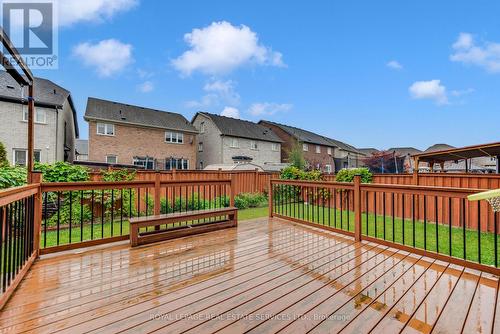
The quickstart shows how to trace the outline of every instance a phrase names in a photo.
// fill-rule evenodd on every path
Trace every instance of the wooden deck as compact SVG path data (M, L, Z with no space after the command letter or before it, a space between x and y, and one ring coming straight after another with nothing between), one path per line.
M453 333L491 333L500 331L498 291L499 277L370 243L355 243L351 238L330 232L277 219L240 222L237 229L219 231L132 249L126 244L102 246L43 258L36 262L0 315L1 332L70 333L151 333L198 333L276 333L334 332L351 333L416 333L420 332Z

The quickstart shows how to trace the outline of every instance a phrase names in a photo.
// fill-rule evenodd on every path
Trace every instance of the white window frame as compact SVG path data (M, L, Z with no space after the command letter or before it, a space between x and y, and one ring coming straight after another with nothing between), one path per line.
M184 134L180 132L170 131L166 131L165 134L165 142L173 144L183 144L184 142Z
M98 122L96 125L96 131L97 135L108 136L115 136L115 128L114 124L110 123L108 123ZM99 132L100 125L104 127L104 132L102 133ZM111 132L109 131L110 129L111 131Z
M330 174L332 171L332 166L330 164L326 164L325 167L325 171Z
M330 147L327 148L327 153L328 155L332 155L332 148Z
M253 150L258 150L258 145L257 141L253 140L251 140L250 143L250 149Z
M306 152L309 151L309 148L307 143L303 143L302 147L304 152L305 150Z
M233 148L239 148L239 143L237 138L235 138L231 137L230 140L230 147Z
M316 145L315 150L316 153L319 154L321 153L321 146L320 145Z
M198 152L203 152L203 142L199 142L198 145Z
M14 166L18 166L17 165L21 166L25 166L27 165L28 155L27 156L28 150L26 149L22 149L16 148L14 149L13 150L13 157L12 162ZM26 163L24 165L16 164L16 152L20 151L18 152L24 152L25 157L25 161ZM42 155L41 150L36 149L35 151L34 149L34 155L35 157L38 152L39 157L38 161L37 161L34 156L34 161L37 162L41 162L42 160Z
M110 154L112 155L106 155L106 163L111 164L118 164L118 156L116 155ZM108 158L114 158L115 160L115 162L110 162L109 163Z
M34 122L37 124L47 124L47 115L45 110L39 109L35 109L35 118ZM28 121L28 110L27 106L23 105L23 121L26 122ZM39 120L40 115L42 115L43 120Z
M144 167L145 170L155 170L155 168L156 162L154 158L150 157L134 157L132 163L134 165ZM152 161L152 168L148 169L147 166L149 161ZM137 162L141 162L144 161L144 163L142 164L137 164Z
M272 143L272 147L271 149L272 151L279 152L280 145L277 143Z
M165 170L169 170L173 170L174 168L172 168L173 164L174 160L175 161L175 169L178 170L189 170L190 164L190 163L189 159L179 158L175 158L171 157L173 158L167 158L166 161L170 161L170 168L168 169L165 163ZM181 164L181 168L178 168L179 160Z

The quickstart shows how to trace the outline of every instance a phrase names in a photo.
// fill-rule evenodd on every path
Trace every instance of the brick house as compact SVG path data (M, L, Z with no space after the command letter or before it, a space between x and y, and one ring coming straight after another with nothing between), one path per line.
M196 130L185 117L180 114L152 109L89 97L84 118L89 124L89 145L88 161L93 162L104 162L110 164L130 164L147 169L169 170L174 169L194 169L196 165Z
M361 159L364 155L352 146L337 140L333 139L302 129L265 120L262 120L258 123L268 128L274 132L283 141L281 155L282 162L288 162L288 155L294 145L298 145L302 148L305 160L311 167L327 173L332 173L343 168L348 168L359 167Z
M249 121L238 119L202 112L198 112L193 118L192 123L199 132L198 139L198 164L197 168L202 169L210 165L231 165L245 162L254 164L259 166L265 170L269 170L271 167L281 163L281 139L269 129L261 125Z
M64 161L73 162L75 155L75 140L79 136L76 112L70 92L50 80L34 77L35 93L34 134L34 160L43 163L53 163L57 161ZM21 91L21 88L13 78L4 71L0 71L0 129L0 141L4 144L9 162L14 165L27 165L27 134L28 130L27 121L28 113L26 93L28 88L24 87L24 95Z

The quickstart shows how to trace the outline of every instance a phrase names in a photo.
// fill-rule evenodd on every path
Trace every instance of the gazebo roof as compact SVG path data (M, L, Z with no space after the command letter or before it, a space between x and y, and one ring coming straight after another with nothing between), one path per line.
M494 157L496 156L500 156L500 141L495 143L485 144L470 146L459 148L454 148L429 152L424 152L412 156L422 162L434 162L436 163L481 157L490 156Z

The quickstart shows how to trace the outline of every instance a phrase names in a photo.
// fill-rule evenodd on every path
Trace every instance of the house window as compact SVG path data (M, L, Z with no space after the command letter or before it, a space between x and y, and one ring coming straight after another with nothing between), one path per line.
M111 164L116 164L118 163L117 156L115 155L107 155L106 158L106 163Z
M165 141L169 143L174 143L181 144L184 142L183 137L183 133L175 132L168 132L168 130L165 134Z
M255 141L250 141L250 148L253 150L257 150L258 148L257 142Z
M330 173L332 172L332 168L330 164L326 164L325 167L325 171L326 173Z
M203 152L203 144L201 141L198 145L198 152Z
M100 135L114 136L115 134L114 124L104 123L97 123L97 134Z
M328 155L332 155L332 148L330 147L327 148L327 153Z
M233 148L238 148L239 146L238 139L236 138L230 138L230 147Z
M308 151L308 144L304 143L303 146L303 151Z
M200 161L199 164L199 168L202 170L204 167L204 165L203 161Z
M272 143L272 151L279 151L279 144L277 143Z
M14 165L26 166L27 164L27 150L25 149L14 149L13 152L13 157ZM39 150L35 150L34 153L34 161L36 162L40 162L41 160L41 151Z
M189 169L189 161L188 159L178 158L167 158L165 164L165 169L168 170L176 169L179 170L185 170Z
M153 170L155 165L154 158L150 157L134 157L133 162L134 165L137 166L142 167L145 169L149 170Z
M36 109L35 112L35 123L41 124L45 124L47 123L45 110ZM28 121L28 110L27 106L23 106L23 121Z
M321 147L318 145L316 145L316 153L321 153Z
M201 122L200 125L200 133L205 133L205 122Z

